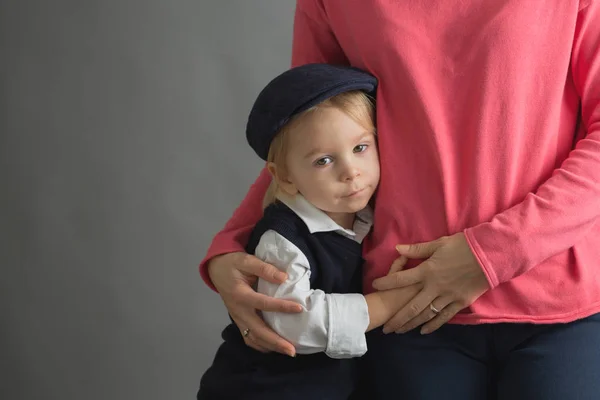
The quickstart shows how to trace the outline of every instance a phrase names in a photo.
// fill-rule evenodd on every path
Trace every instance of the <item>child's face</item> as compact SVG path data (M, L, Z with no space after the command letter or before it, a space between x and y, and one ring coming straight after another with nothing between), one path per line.
M307 114L302 122L293 127L289 134L287 162L287 176L279 180L280 187L289 194L301 193L310 203L329 214L340 213L354 213L366 207L378 184L380 173L375 134L368 131L342 111L333 107L326 107L316 112Z

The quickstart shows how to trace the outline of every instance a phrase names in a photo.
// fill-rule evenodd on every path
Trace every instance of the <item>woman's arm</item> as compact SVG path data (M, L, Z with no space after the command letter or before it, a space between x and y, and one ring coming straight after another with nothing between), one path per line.
M262 216L262 201L271 179L269 172L264 168L255 182L251 186L248 192L242 202L235 211L222 230L215 235L205 257L200 264L200 269L201 275L207 285L213 289L217 289L214 285L208 270L210 260L217 256L230 253L243 252L251 231L254 226Z
M465 235L474 253L486 274L492 288L524 273L546 259L570 248L582 238L597 221L600 214L600 22L600 2L592 1L579 12L571 57L571 75L581 101L581 122L586 134L576 145L567 158L548 180L541 185L535 193L529 193L523 202L497 215L489 222L465 230ZM509 254L505 251L508 244L517 251Z
M581 102L581 122L585 136L579 140L562 165L533 193L529 193L522 202L497 215L490 221L468 229L460 233L431 242L401 247L400 252L410 257L428 259L418 267L376 280L373 285L378 289L387 289L421 282L424 289L385 326L390 330L406 331L430 320L423 328L427 332L433 331L451 319L461 309L468 306L487 290L527 272L544 260L569 249L584 237L598 220L600 213L600 26L600 1L582 1L576 24L570 64L572 78ZM434 307L443 311L437 316L428 306L435 301ZM582 267L597 269L596 264Z
M217 234L211 244L204 259L200 264L201 275L208 285L219 292L231 316L238 326L250 329L251 334L245 337L245 342L250 346L262 351L276 351L290 355L294 354L293 346L270 330L258 315L256 311L300 312L300 307L294 303L272 298L255 292L251 286L259 277L275 283L284 281L287 277L272 266L244 253L244 248L251 230L262 214L261 202L270 180L267 170L263 170L243 201L226 225L224 229ZM327 63L344 64L346 59L343 52L329 27L319 1L309 1L299 0L295 14L292 55L293 66L309 63Z

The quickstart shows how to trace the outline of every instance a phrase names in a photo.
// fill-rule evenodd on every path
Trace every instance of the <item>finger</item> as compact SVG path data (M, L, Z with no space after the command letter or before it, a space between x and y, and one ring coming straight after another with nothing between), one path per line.
M441 310L451 303L452 299L448 297L439 297L430 302L429 304L419 315L419 316L410 321L405 325L397 330L396 329L396 333L404 333L424 324L436 317L439 314L435 310ZM433 304L435 311L432 307Z
M246 345L258 351L263 353L267 353L271 351L270 350L258 343L255 339L250 328L248 328L248 331L246 335L246 329L242 328L236 321L236 323ZM232 317L232 319L236 320L237 319Z
M418 294L393 317L384 326L383 332L386 333L398 331L402 327L410 321L417 317L437 296L437 294L433 294L425 290L421 290Z
M253 308L261 311L289 313L297 313L302 312L303 309L301 305L292 301L274 298L261 293L257 293L253 288L247 285L242 285L233 293L234 299L238 304L243 304L244 306Z
M440 313L443 310L450 304L454 302L452 297L445 296L447 297L439 297L432 301L430 304L429 308L431 309L432 307L439 311L436 315Z
M429 334L435 331L445 324L464 308L460 303L453 302L442 309L438 315L426 324L421 328L421 334Z
M388 275L392 274L399 271L403 269L403 268L406 264L408 260L408 258L407 257L402 255L403 256L398 257L392 264L389 273L388 271Z
M287 274L281 271L274 266L263 261L252 255L246 254L239 265L238 269L248 274L257 276L272 283L278 284L287 281Z
M428 307L426 307L419 315L411 320L403 326L395 331L397 333L405 333L414 329L424 324L434 318L437 314Z
M273 345L269 342L255 336L253 339L255 343L265 349L265 352L274 352L282 354L288 356L295 357L296 352L294 346L290 344L292 346L283 348L278 345Z
M248 335L244 340L247 346L248 346L262 353L269 353L270 351L257 343Z
M374 280L372 284L373 288L377 290L387 290L396 288L400 288L408 286L419 283L423 280L423 268L417 267L404 271L400 271Z
M411 244L398 244L395 249L401 254L406 256L409 258L429 258L437 249L441 245L437 239L436 241L427 242Z
M266 325L262 319L256 314L248 318L235 318L232 316L238 327L246 326L250 331L248 336L251 336L253 341L260 346L268 350L292 356L295 356L295 349L293 345L280 336Z
M259 345L269 351L271 351L294 357L296 353L295 348L292 344L287 341L265 326L266 327L259 327L252 333L254 341Z
M294 346L286 341L269 328L259 316L255 314L255 318L246 319L240 318L233 314L231 314L232 318L240 330L243 337L244 326L248 327L250 333L243 339L248 339L252 343L251 347L258 349L259 348L267 352L276 352L292 356L295 355L295 350Z

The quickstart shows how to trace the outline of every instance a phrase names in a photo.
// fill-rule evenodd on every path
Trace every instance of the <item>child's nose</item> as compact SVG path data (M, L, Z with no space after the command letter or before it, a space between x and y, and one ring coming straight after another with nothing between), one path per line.
M349 181L353 180L359 176L360 175L360 171L358 167L354 165L350 164L346 166L343 175L343 179L347 181Z

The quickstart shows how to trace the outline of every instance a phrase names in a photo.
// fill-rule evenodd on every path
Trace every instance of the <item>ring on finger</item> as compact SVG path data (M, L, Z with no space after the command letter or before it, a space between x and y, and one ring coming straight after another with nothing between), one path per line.
M247 328L243 330L242 335L244 338L248 337L249 333L250 335L250 330L251 329Z
M432 304L434 303L430 303L429 307L431 311L432 311L436 314L438 314L442 311L438 309Z

